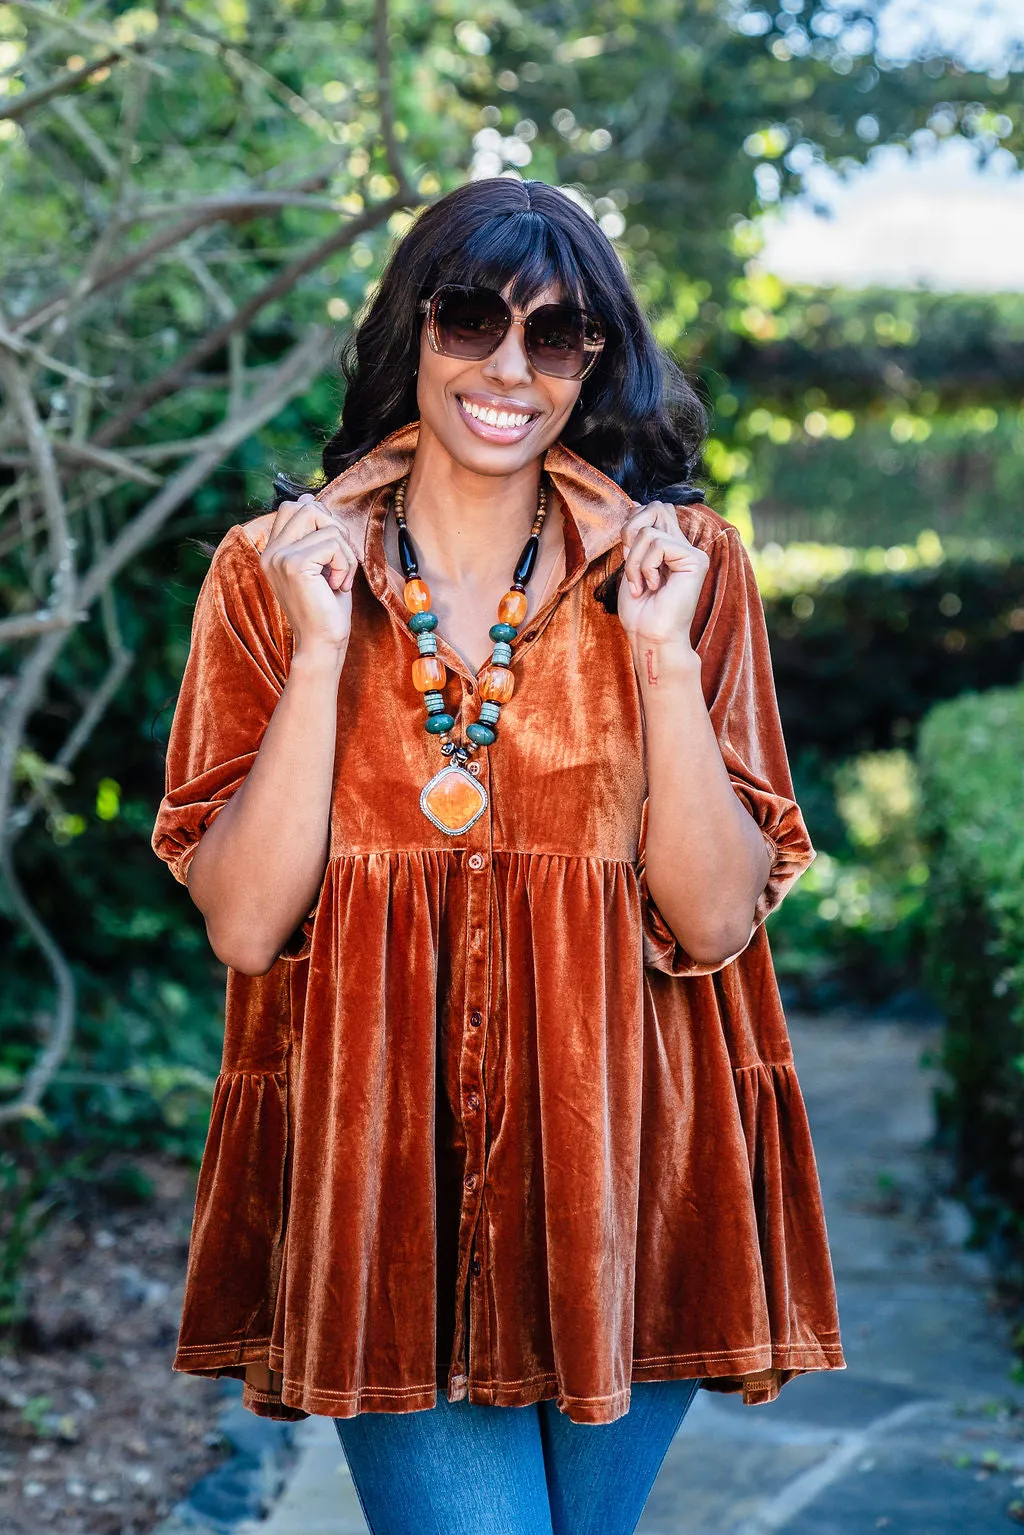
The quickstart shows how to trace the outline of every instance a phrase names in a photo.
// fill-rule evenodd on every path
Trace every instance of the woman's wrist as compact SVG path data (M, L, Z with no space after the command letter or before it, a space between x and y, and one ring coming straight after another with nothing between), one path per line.
M297 645L292 656L290 666L291 672L312 678L324 678L337 681L343 669L348 647L348 640L338 645L328 642L313 642Z
M690 680L699 680L701 673L701 658L687 640L662 642L639 639L630 643L634 666L641 688L645 690L656 689L660 686Z

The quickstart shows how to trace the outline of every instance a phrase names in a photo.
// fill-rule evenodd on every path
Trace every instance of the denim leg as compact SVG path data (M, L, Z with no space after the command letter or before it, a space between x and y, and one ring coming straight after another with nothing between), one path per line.
M462 1401L450 1403L440 1388L436 1408L404 1413L366 1413L333 1419L371 1535L553 1535L537 1404L524 1407L494 1407Z
M576 1424L559 1411L554 1400L540 1402L540 1428L546 1466L553 1535L632 1535L669 1447L701 1383L699 1379L632 1383L627 1415L607 1424Z

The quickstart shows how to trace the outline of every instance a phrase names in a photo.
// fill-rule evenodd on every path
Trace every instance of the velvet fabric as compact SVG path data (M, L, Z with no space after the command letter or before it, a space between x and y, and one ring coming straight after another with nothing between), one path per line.
M418 651L381 531L393 484L411 467L417 422L396 431L319 493L361 553L353 591L353 629L341 679L328 863L316 905L264 976L227 972L225 1040L197 1191L175 1371L245 1379L244 1406L278 1419L431 1408L438 1398L515 1406L551 1398L573 1422L608 1423L628 1412L631 1382L702 1376L705 1389L741 1392L744 1403L771 1401L794 1375L845 1367L816 1162L763 922L814 855L791 783L776 702L764 618L749 560L735 529L703 504L676 508L682 532L711 557L693 626L706 699L732 783L773 853L747 947L720 966L693 963L653 903L645 878L646 791L643 710L626 634L594 590L623 560L620 532L635 506L616 484L559 442L543 463L564 518L565 576L537 613L528 613L513 648L514 696L503 708L497 743L475 754L490 805L467 833L449 837L420 811L419 791L444 762L410 675ZM167 753L166 791L153 830L153 848L182 883L203 832L243 782L288 676L292 632L258 562L274 517L268 513L229 529L203 581ZM466 723L479 715L473 672L439 636L447 706Z

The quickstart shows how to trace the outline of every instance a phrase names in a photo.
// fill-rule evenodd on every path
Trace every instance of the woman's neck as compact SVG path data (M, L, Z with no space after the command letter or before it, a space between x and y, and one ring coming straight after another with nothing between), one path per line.
M423 577L462 588L480 587L489 591L510 580L514 566L531 531L538 504L541 466L537 459L506 477L477 474L458 464L434 437L421 432L408 483L404 513Z

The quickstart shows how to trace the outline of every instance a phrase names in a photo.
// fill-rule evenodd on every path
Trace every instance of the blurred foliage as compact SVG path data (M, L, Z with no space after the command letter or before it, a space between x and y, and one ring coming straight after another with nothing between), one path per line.
M866 753L826 767L815 754L806 754L794 769L797 796L818 855L768 921L776 974L800 1007L818 1008L840 1003L879 1004L918 982L927 920L926 888L928 868L918 830L919 789L914 758L904 750Z
M940 1123L956 1158L984 1239L1024 1277L1024 688L961 697L935 708L922 725L918 747L923 801L922 823L930 848L928 971L947 1019L942 1060L948 1082L936 1096Z
M765 600L776 684L788 747L794 759L815 750L829 763L864 752L912 745L918 723L935 703L963 692L1019 682L1024 666L1024 559L952 560L930 563L936 545L926 537L915 551L899 548L864 552L845 573L830 578L828 571L843 560L825 551L816 580L807 566L815 564L805 549L774 561L776 593ZM790 564L811 577L802 590L784 589L781 577Z

